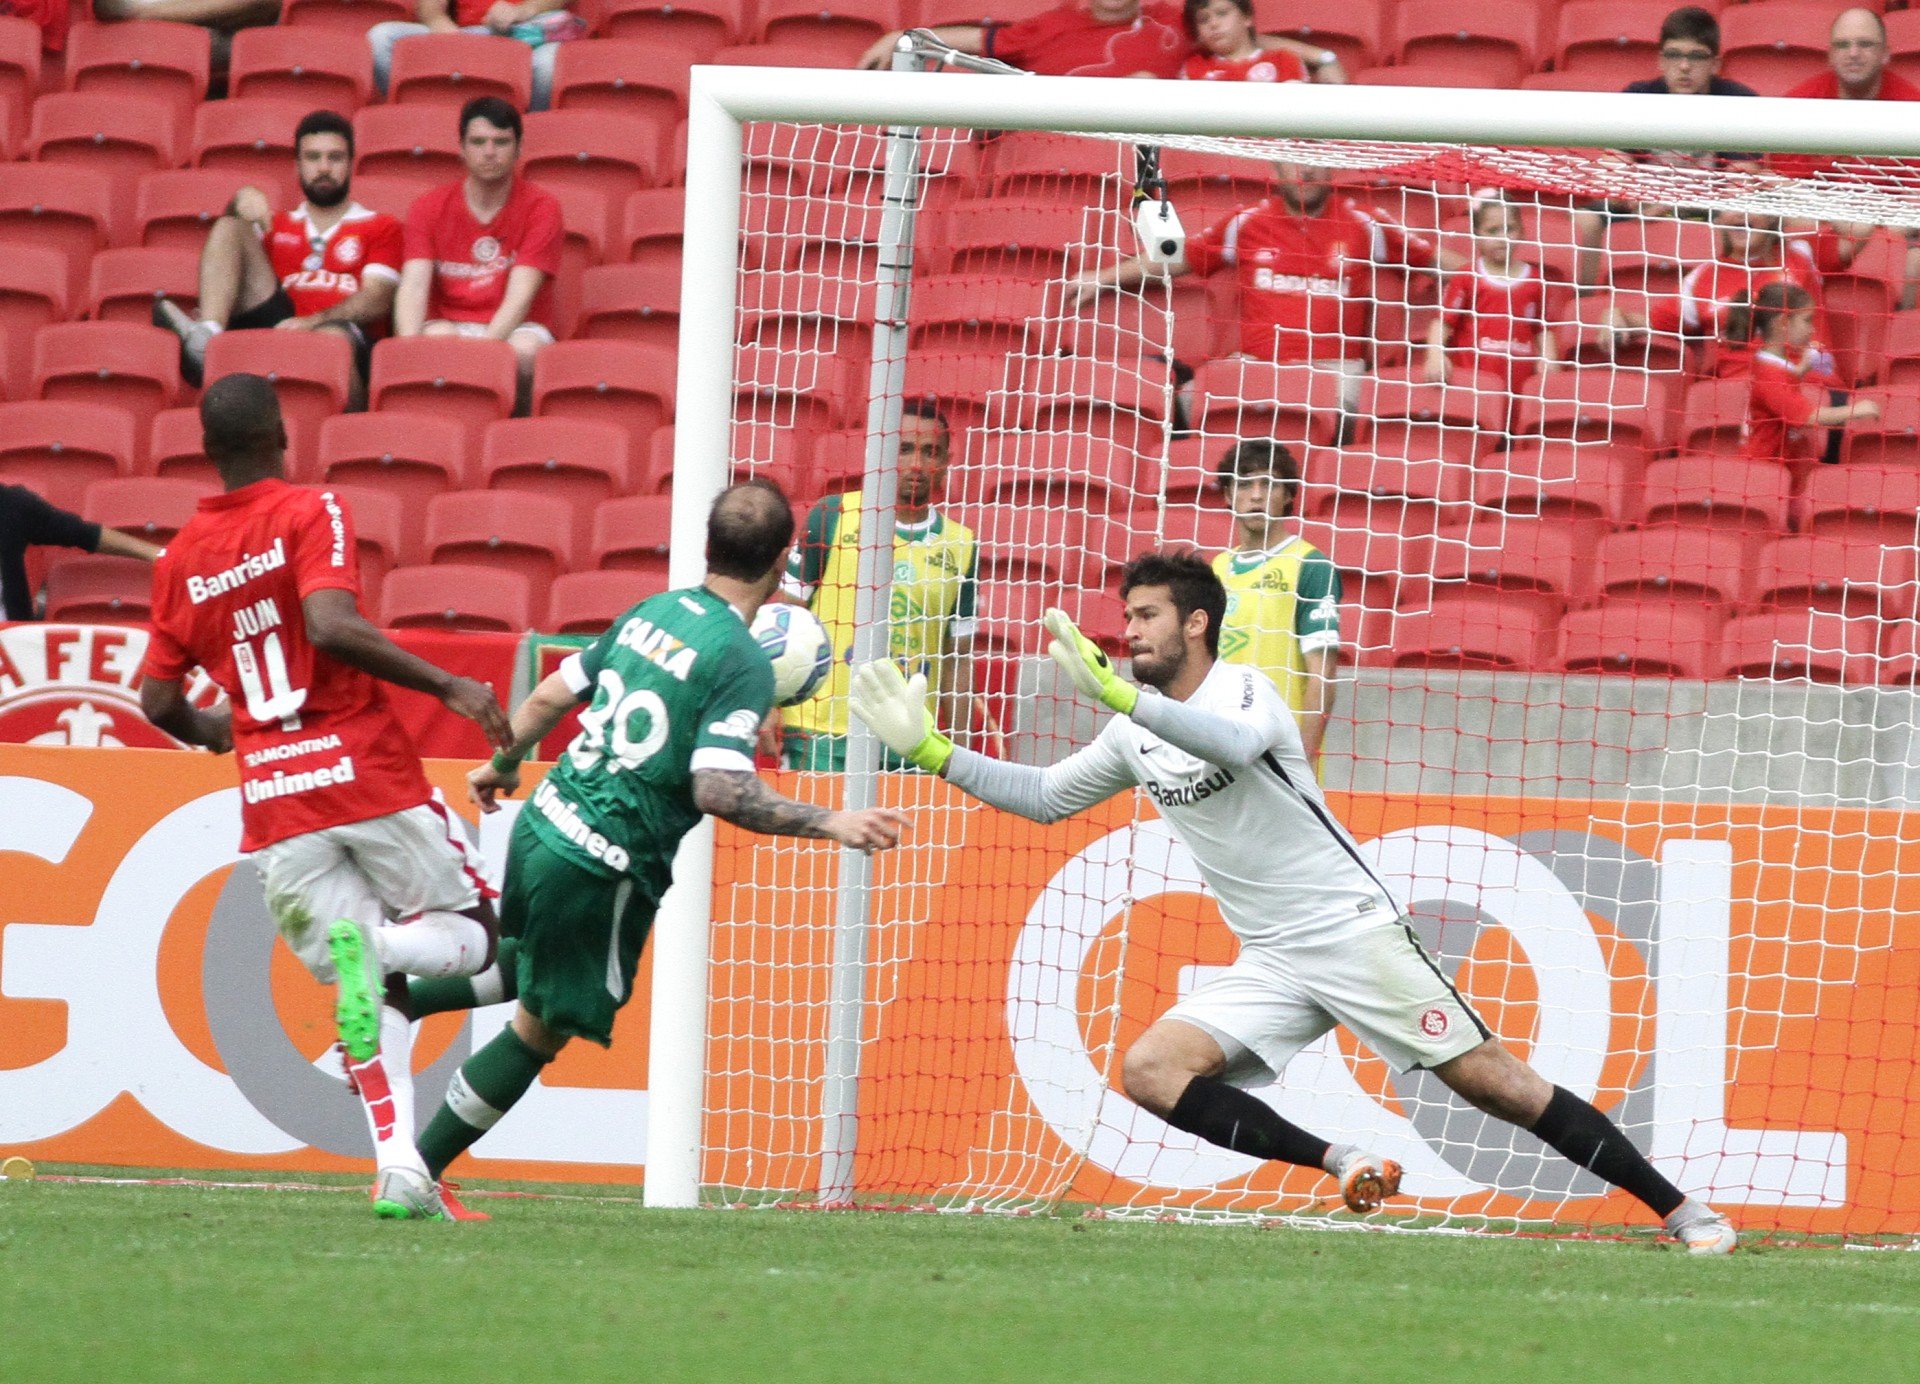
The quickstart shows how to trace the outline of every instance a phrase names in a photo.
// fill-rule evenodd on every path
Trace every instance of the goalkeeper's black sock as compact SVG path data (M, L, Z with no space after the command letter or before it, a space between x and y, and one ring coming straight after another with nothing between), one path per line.
M415 1018L441 1012L472 1009L517 998L517 938L500 938L497 944L495 963L470 977L427 978L407 977L407 1010Z
M1546 1109L1530 1131L1569 1160L1635 1196L1664 1219L1683 1203L1686 1197L1648 1161L1611 1120L1586 1101L1557 1086Z
M1280 1161L1315 1168L1324 1168L1330 1143L1291 1123L1250 1093L1215 1078L1196 1076L1189 1083L1166 1119L1175 1127L1218 1145L1259 1159Z
M469 1058L456 1074L441 1106L418 1141L418 1149L431 1175L437 1179L451 1162L492 1128L531 1086L550 1059L530 1048L510 1026Z

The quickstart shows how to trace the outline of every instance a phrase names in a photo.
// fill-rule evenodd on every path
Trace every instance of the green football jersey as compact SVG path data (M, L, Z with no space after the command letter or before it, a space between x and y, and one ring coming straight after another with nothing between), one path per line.
M534 828L551 848L586 867L611 876L626 874L657 900L670 882L672 858L681 838L702 816L692 797L692 774L701 769L752 770L757 733L774 700L772 667L738 613L718 596L698 586L651 596L621 617L593 644L564 661L559 671L577 695L591 700L580 716L581 730L528 801Z

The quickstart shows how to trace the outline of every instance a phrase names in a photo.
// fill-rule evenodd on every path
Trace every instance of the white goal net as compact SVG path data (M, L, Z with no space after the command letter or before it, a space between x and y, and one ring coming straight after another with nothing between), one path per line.
M1915 1159L1920 749L1914 742L1916 513L1920 513L1919 175L1893 158L1519 147L1497 143L1058 133L984 103L971 128L746 121L731 320L703 321L697 268L684 294L687 338L710 346L682 375L678 499L697 514L719 478L697 470L693 385L726 354L732 475L779 479L807 526L804 592L948 690L939 705L961 743L1033 765L1088 742L1099 719L1052 676L1038 616L1056 604L1123 656L1118 570L1138 552L1186 545L1223 560L1233 601L1224 652L1269 670L1322 750L1326 793L1451 980L1509 1047L1611 1116L1669 1178L1752 1229L1865 1243L1920 1231L1920 1201L1896 1175ZM1000 814L923 775L875 765L837 681L785 721L799 796L900 804L914 820L908 845L871 863L721 829L715 860L698 1185L706 1202L1321 1220L1338 1209L1331 1180L1214 1148L1151 1117L1120 1093L1119 1055L1161 1012L1234 958L1235 946L1183 849L1141 796L1047 828ZM1402 1161L1407 1184L1376 1224L1595 1233L1649 1219L1630 1198L1336 1029L1255 1090L1295 1123ZM1141 263L1132 206L1140 193L1170 201L1186 231L1174 272ZM891 481L895 448L944 434L945 478ZM943 120L958 87L1006 90L1013 79L921 76ZM857 560L893 501L899 545ZM1138 83L1133 128L1150 128L1159 84Z

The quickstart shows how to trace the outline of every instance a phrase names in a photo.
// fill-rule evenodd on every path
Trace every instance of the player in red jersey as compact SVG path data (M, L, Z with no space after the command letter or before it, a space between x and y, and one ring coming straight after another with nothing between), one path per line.
M362 408L372 342L386 330L400 276L402 241L399 221L353 202L350 196L354 141L351 123L335 112L320 110L303 117L295 131L296 170L304 200L294 208L274 214L266 194L251 186L238 190L227 213L213 223L201 255L197 317L164 297L155 302L152 321L182 338L181 373L193 386L201 384L207 345L221 329L269 329L341 332L352 344L356 361L348 406Z
M1012 23L940 25L931 30L938 39L963 52L992 57L1032 72L1050 75L1173 77L1191 48L1180 26L1179 10L1165 0L1070 0L1055 8ZM902 31L894 31L875 41L857 63L862 68L887 68Z
M1257 33L1250 0L1184 0L1183 25L1199 51L1185 59L1179 74L1182 79L1274 83L1303 82L1342 83L1347 79L1334 53L1296 40Z
M1520 257L1521 220L1519 210L1499 191L1479 193L1473 204L1474 261L1468 269L1448 277L1441 316L1430 325L1424 368L1427 379L1443 383L1459 374L1487 376L1509 392L1535 373L1547 374L1555 367L1555 341L1544 325L1545 285L1538 268Z
M1799 285L1778 278L1759 289L1751 308L1739 307L1729 313L1731 330L1754 343L1747 362L1751 388L1744 454L1753 459L1783 461L1838 460L1837 434L1828 434L1824 447L1820 429L1837 429L1854 420L1873 420L1881 416L1877 402L1869 399L1848 401L1829 376L1819 370L1815 352L1810 347L1815 331L1813 298Z
M505 745L509 724L489 687L451 675L394 645L357 610L358 559L350 517L332 492L290 485L284 479L285 432L272 384L258 375L233 374L209 386L200 405L206 453L219 471L226 493L204 499L155 565L151 640L142 670L141 701L149 720L181 740L238 756L243 849L253 854L280 934L317 980L338 983L337 1015L348 1080L366 1105L378 1163L375 1210L384 1217L448 1215L413 1143L411 1040L400 975L473 975L490 962L496 929L489 894L459 826L430 790L418 756L387 702L382 681L432 694ZM181 681L197 665L227 694L227 706L207 712L187 703Z
M519 373L518 413L527 411L535 356L552 342L553 281L559 270L565 230L557 197L516 174L522 128L520 113L499 97L478 97L464 104L459 114L461 153L467 172L463 179L426 192L410 207L405 228L405 260L394 310L395 336L450 335L505 340L515 351Z

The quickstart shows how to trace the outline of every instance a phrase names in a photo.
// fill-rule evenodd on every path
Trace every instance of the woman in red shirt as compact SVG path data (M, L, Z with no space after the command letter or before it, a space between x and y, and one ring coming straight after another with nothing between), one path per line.
M1744 455L1756 460L1803 461L1818 456L1829 462L1838 460L1837 432L1821 447L1817 430L1841 428L1850 421L1878 419L1881 410L1874 400L1843 401L1844 395L1820 368L1811 344L1815 334L1814 299L1802 286L1777 278L1761 287L1750 305L1737 305L1727 311L1729 335L1738 343L1752 343L1749 368L1751 386Z

